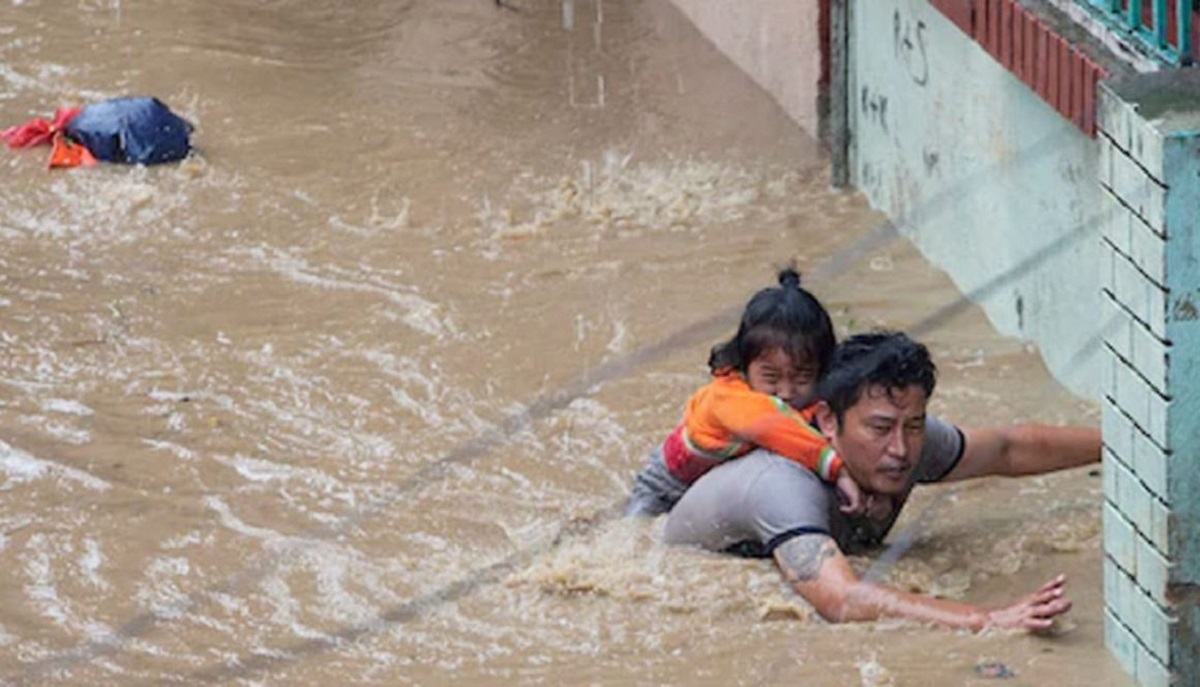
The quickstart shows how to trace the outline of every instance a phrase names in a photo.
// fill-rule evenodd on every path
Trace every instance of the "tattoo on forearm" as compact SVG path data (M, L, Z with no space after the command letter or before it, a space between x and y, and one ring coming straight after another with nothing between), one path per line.
M779 546L776 552L778 561L788 576L795 582L809 582L816 579L824 562L837 554L838 549L833 539L824 535L812 534L795 537Z

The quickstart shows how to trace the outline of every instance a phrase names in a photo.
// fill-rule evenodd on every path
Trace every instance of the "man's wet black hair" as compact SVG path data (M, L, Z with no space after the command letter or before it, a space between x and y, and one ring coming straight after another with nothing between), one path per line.
M912 386L920 387L929 398L936 385L936 368L923 344L914 341L902 332L882 330L853 336L838 344L825 375L818 383L817 396L829 405L840 425L847 410L859 401L866 390L875 386L883 387L890 394Z
M815 296L801 286L800 274L793 266L778 272L778 286L765 288L754 294L744 309L737 332L731 339L717 345L712 349L709 360L710 370L715 374L722 370L733 369L745 374L750 363L766 352L776 348L785 351L796 365L816 365L815 375L821 375L827 368L836 343L836 339L828 312Z

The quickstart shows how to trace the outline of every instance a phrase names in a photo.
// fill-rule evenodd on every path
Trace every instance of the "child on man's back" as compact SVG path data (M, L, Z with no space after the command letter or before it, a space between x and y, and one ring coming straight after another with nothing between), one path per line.
M844 502L840 509L848 513L860 513L864 507L862 491L843 467L841 458L799 410L814 402L815 383L825 369L836 342L829 314L816 298L800 286L800 274L791 267L778 273L779 286L762 289L749 300L734 338L714 347L708 362L713 379L689 398L682 423L669 435L637 477L625 512L627 516L650 516L669 511L693 482L720 462L739 457L761 446L802 464L827 482L834 482Z

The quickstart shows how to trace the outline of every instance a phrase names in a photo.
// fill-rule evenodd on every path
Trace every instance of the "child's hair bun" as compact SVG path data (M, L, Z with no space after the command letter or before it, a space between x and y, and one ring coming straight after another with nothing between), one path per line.
M801 284L801 274L793 267L787 267L779 272L778 279L780 286L785 287L791 287L800 288Z

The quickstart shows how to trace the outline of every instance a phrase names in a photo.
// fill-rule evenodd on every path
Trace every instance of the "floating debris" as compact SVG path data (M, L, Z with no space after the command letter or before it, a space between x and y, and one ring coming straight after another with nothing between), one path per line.
M980 663L975 666L975 671L978 676L986 678L1007 679L1015 677L1015 672L1006 665L999 662L990 661Z
M858 665L863 687L894 687L895 681L893 676L890 671L876 660L873 657L871 660L859 663Z

